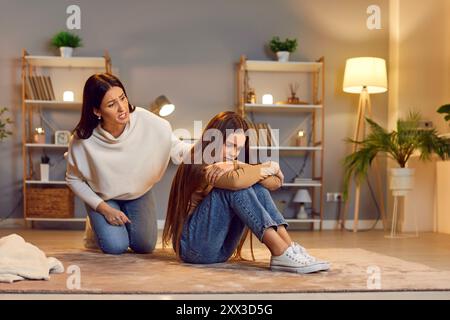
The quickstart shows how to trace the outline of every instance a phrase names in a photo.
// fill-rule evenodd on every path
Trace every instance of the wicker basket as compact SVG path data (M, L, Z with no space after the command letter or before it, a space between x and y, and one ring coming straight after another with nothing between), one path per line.
M74 196L72 191L67 187L60 187L56 186L54 187L31 187L27 188L26 203L26 213L27 217L42 218L72 218L74 215Z

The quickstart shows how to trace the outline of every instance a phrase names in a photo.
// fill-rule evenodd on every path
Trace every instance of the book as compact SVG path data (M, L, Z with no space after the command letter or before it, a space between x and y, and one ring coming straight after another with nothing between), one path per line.
M251 148L258 145L258 135L257 130L254 123L251 121L247 119L246 118L249 127L248 136Z
M50 92L50 96L51 100L56 100L56 99L52 83L50 76L48 76L46 77L48 84L48 85Z
M279 133L277 134L276 135L274 129L272 129L271 125L268 123L266 124L269 132L270 140L270 145L273 146L279 146L279 140L278 142L279 137Z
M39 80L38 76L31 76L32 82L33 82L36 89L37 94L36 98L38 99L36 100L45 100L45 95L44 97L43 89Z
M28 76L26 77L25 78L25 93L26 99L33 100L35 100L35 95L33 91L33 88L31 84L30 78Z
M311 178L301 178L297 177L296 179L295 177L293 183L310 183L314 181L316 181Z
M39 92L37 86L34 76L30 76L29 78L33 94L35 100L40 100Z
M46 96L46 100L52 100L51 97L50 88L48 82L48 78L50 77L46 76L42 76L41 78L43 83L44 89Z
M261 147L265 147L269 146L268 133L264 123L259 123L255 124L258 134L258 146Z
M42 95L43 100L49 100L47 93L46 88L44 81L44 77L39 75L37 76L39 85L41 89Z

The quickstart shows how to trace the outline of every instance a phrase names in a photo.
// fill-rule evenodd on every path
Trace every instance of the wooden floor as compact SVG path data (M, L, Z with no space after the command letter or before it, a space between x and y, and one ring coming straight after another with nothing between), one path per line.
M291 232L292 238L307 248L359 248L398 258L408 261L422 264L441 270L450 270L450 235L430 233L422 233L419 238L399 239L389 239L384 237L382 231L375 231L355 233L344 231L327 231L319 232ZM62 249L67 248L82 248L83 231L37 230L28 230L0 229L0 237L13 233L21 235L28 241L42 248ZM336 295L334 297L345 298L356 298L361 299L381 296L385 298L395 298L399 297L408 298L427 298L434 293L415 294L411 293L388 293L358 294ZM450 293L435 292L433 298L439 298L450 299ZM305 295L284 295L285 298L300 298ZM237 295L230 298L252 298L244 295ZM283 297L283 295L271 296L269 295L265 297L270 299ZM307 298L325 297L312 294ZM328 295L326 299L333 298L333 294ZM263 246L255 241L255 246ZM220 297L225 298L230 295L221 295ZM115 295L110 298L120 298ZM168 298L166 297L152 297L156 298ZM8 298L6 295L1 298Z

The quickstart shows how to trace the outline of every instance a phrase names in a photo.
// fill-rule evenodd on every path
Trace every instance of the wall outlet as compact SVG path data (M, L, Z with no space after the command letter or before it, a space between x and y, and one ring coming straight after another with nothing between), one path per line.
M338 202L342 201L343 197L343 194L339 192L331 193L331 192L326 194L326 201L329 202Z

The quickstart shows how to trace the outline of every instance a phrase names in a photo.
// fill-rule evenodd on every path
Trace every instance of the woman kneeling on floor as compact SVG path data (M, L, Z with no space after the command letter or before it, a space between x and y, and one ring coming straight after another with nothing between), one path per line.
M207 125L198 144L191 149L190 158L185 160L179 167L172 184L162 242L167 245L171 242L178 257L186 263L199 264L221 263L227 261L235 251L240 249L246 234L246 226L271 251L270 269L274 271L285 271L299 273L308 273L329 270L329 263L320 261L309 255L303 247L292 241L286 229L287 223L276 207L269 192L280 188L284 177L277 162L271 161L255 165L249 163L249 140L246 134L249 125L242 117L233 112L223 112L214 117ZM227 172L217 179L213 179L210 172L213 164L222 166ZM214 145L218 146L212 160L205 157ZM219 139L211 139L211 133L219 133Z

